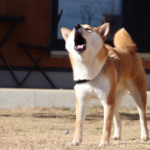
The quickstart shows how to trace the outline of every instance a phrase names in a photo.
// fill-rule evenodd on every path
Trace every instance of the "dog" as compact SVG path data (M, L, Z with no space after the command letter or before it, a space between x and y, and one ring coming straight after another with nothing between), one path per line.
M111 46L104 43L108 34L110 29L110 23L106 23L98 27L93 27L89 25L85 24L86 25L76 24L72 30L65 28L61 28L61 34L65 41L65 46L68 51L73 70L73 77L76 83L75 87L76 103L76 126L74 138L70 145L79 146L82 141L83 130L83 126L86 115L87 105L90 99L94 98L100 100L104 108L104 118L103 133L101 141L99 145L101 147L108 146L110 141L112 121L114 121L115 129L112 139L117 140L121 140L121 124L119 112L119 105L122 98L128 90L130 92L136 103L139 112L141 128L141 139L145 141L149 139L146 116L146 110L147 96L146 92L147 88L147 84L145 72L142 65L142 62L136 51L137 50L136 45L132 40L130 36L127 31L123 28L116 32L114 36L113 42L115 47L111 47Z

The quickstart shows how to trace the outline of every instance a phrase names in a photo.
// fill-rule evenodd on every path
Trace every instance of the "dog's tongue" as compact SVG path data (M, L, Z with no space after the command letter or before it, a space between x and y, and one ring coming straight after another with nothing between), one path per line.
M83 49L84 48L84 44L82 45L77 45L76 48L79 49Z

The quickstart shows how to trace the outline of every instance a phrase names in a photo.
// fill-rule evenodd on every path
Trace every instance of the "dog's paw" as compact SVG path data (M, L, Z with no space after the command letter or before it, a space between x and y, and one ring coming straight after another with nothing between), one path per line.
M101 142L99 145L99 147L104 147L109 146L109 143L107 142Z
M149 140L149 136L147 135L143 135L142 137L141 135L141 140L145 141Z
M121 137L119 136L115 136L115 135L111 137L111 140L121 140Z
M73 140L70 145L73 146L80 146L80 145L82 141L81 139L81 141L77 141Z

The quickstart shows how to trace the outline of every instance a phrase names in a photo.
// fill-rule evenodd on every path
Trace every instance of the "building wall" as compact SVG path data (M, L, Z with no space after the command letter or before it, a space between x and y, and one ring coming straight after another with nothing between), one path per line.
M144 69L146 70L150 70L150 60L142 60Z
M50 29L51 21L50 23L51 9L51 1L49 0L43 0L45 1L39 0L0 0L0 15L3 16L23 16L27 17L25 19L22 23L18 23L18 24L4 44L0 49L1 52L9 64L10 66L14 66L29 67L34 65L30 58L29 57L24 51L22 48L18 47L18 43L23 43L35 45L48 46L50 41ZM49 52L47 52L45 56L42 59L39 64L43 67L71 67L70 62L68 58L51 58ZM9 30L13 23L6 23L0 22L0 41L1 41L7 32ZM39 58L43 51L44 50L29 49L30 52L36 60ZM0 66L5 66L5 65L1 58L0 59Z
M44 46L48 46L50 42L51 10L51 1L47 0L41 1L43 0L0 0L0 16L26 16L25 20L21 23L18 23L17 27L13 31L0 49L0 51L8 62L10 66L19 67L32 67L34 64L29 57L22 48L18 47L18 43L24 43L28 44ZM74 84L72 76L72 72L54 72L46 71L47 74L52 80L56 86L56 88L73 88ZM71 66L69 58L54 58L50 57L49 50L42 59L39 64L42 67L70 68ZM51 87L40 72L34 71L29 77L22 87L39 88L51 88ZM8 71L4 70L0 70L0 87L17 87L16 83ZM3 39L7 32L14 23L8 23L0 22L0 41ZM21 82L27 73L29 71L17 70L13 71L17 77L17 79ZM30 49L29 51L36 60L39 58L43 51L43 50ZM143 64L145 69L150 70L150 60L143 60ZM5 65L0 57L0 67ZM148 89L150 89L150 85L148 83ZM150 77L148 76L148 82Z

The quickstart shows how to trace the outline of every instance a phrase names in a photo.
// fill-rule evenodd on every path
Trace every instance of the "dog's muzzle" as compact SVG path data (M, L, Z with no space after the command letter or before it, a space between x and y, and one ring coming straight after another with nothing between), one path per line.
M84 50L85 52L86 46L86 41L82 36L82 26L78 24L76 24L74 28L75 30L75 39L74 37L75 47L74 48L79 54L83 52Z

